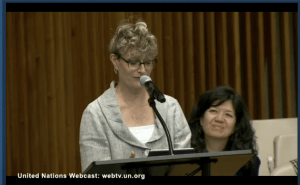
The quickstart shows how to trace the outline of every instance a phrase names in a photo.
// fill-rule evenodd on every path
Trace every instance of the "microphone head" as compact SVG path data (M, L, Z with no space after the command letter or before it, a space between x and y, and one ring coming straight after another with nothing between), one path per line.
M144 75L140 78L140 82L142 86L145 86L145 82L146 83L150 81L152 82L152 80L149 76L145 75Z

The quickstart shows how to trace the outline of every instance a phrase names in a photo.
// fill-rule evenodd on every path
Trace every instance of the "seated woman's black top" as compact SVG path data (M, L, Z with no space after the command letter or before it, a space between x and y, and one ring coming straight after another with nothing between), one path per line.
M261 162L257 155L252 156L253 162L247 169L247 165L243 166L234 176L258 176L259 172L259 169ZM248 164L250 162L249 160Z

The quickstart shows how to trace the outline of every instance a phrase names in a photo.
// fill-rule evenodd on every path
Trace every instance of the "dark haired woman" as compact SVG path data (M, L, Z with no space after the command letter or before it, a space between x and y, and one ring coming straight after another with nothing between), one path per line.
M198 152L210 152L227 151L251 149L255 154L248 163L239 170L235 175L240 176L258 176L260 163L260 159L258 158L255 138L255 134L250 122L247 111L247 108L243 102L241 97L230 87L226 86L220 86L204 93L200 96L199 100L193 109L189 120L189 124L192 134L192 139L191 146Z

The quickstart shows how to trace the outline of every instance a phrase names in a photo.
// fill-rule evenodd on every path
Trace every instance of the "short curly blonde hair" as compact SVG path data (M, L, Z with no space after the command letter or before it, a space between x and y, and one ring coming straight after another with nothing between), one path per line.
M121 55L132 49L135 49L136 53L134 54L139 55L144 55L144 58L145 57L153 59L157 56L158 52L157 41L156 37L148 31L146 23L140 20L139 20L135 22L137 23L133 24L128 20L122 20L121 23L118 27L115 34L112 39L109 46L109 51L111 54L115 54L119 59Z

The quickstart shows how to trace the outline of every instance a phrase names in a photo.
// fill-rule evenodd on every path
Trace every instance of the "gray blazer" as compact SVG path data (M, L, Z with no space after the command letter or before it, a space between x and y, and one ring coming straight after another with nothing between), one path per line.
M136 158L146 157L151 149L168 149L167 137L166 136L163 128L158 118L155 119L155 128L152 135L147 143L143 144L136 138L132 134L124 122L115 94L115 88L116 82L112 82L109 89L107 90L99 97L87 106L83 113L80 128L80 136L79 141L81 158L82 172L94 161L112 160L119 159L128 159L133 150ZM173 145L174 148L190 148L191 132L182 110L177 100L169 96L165 95L166 101L165 103L161 103L155 100L156 107L168 127Z

